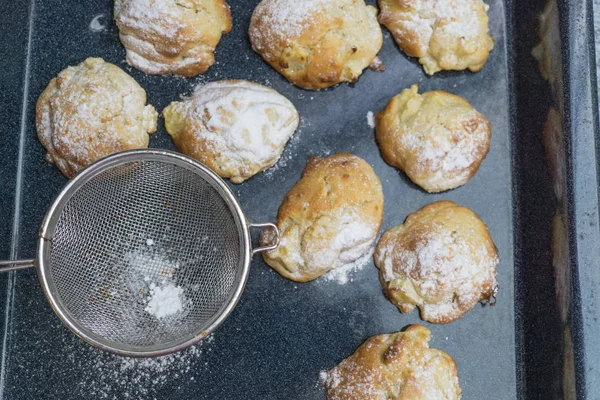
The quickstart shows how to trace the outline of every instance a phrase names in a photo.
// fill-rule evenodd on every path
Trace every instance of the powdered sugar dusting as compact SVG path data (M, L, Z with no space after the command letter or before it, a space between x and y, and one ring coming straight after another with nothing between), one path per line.
M286 143L296 130L299 122L298 114L292 103L274 90L264 86L244 81L221 81L207 84L198 87L191 98L181 103L172 103L171 107L174 113L183 115L189 130L193 131L196 141L204 141L207 147L212 150L212 156L220 168L220 172L226 173L232 177L248 177L275 164L280 156ZM172 136L177 136L180 132L172 132Z
M374 249L371 247L371 243L367 243L371 249L354 261L336 268L323 275L322 280L330 282L335 282L341 285L343 285L349 282L353 282L352 275L357 271L361 269L371 261L373 254ZM358 246L362 249L363 246Z
M145 309L145 311L159 319L175 314L181 311L186 300L183 290L180 286L176 286L172 283L169 282L162 286L157 285L152 282L149 286L150 294L148 298L148 304Z
M280 38L291 38L300 35L306 23L313 19L316 11L330 8L336 4L336 0L303 0L299 2L295 0L264 0L255 8L255 15L260 15L270 28L267 32L256 32L256 34L270 35Z

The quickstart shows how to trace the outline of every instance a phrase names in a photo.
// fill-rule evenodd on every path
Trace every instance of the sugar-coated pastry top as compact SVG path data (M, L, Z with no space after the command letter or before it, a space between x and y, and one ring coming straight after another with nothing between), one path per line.
M215 62L214 51L221 38L222 34L231 31L232 21L229 8L224 0L115 0L114 14L121 41L126 49L128 63L147 74L176 74L190 77L204 72Z
M355 82L364 69L374 62L382 44L382 33L376 17L377 12L374 7L365 5L364 0L262 0L253 12L249 32L253 49L258 53L274 68L295 84L305 89L321 89L343 82Z
M172 136L178 149L185 154L205 164L222 177L229 178L235 183L240 183L254 175L274 165L280 157L285 145L296 129L299 123L299 116L293 104L287 99L276 91L263 85L240 80L214 82L197 87L192 96L181 102L173 102L163 112L168 133Z
M441 70L461 70L468 69L474 72L479 71L484 65L487 60L489 53L494 48L494 42L488 31L488 20L487 11L489 7L481 0L379 0L380 10L379 21L389 29L401 49L410 56L418 58L426 73L431 75Z
M376 116L376 136L384 159L390 164L403 170L413 182L429 192L439 192L455 188L468 182L478 169L489 150L491 135L491 127L489 121L472 107L466 100L458 96L439 90L419 94L417 85L413 85L410 89L406 89L390 100L385 109Z
M428 205L409 216L404 223L385 232L378 243L375 253L375 262L380 271L380 279L386 295L404 313L411 311L416 305L421 309L421 319L434 323L447 323L455 320L469 311L479 302L494 299L498 286L496 280L496 266L500 262L496 248L483 221L469 209L448 201L439 201Z
M363 343L354 354L329 371L320 373L327 392L326 400L459 400L462 394L456 365L451 356L444 352L429 347L430 331L423 326L411 325L403 332L373 336Z
M118 67L99 58L89 58L80 64L66 68L56 78L52 79L38 100L36 108L36 123L38 138L47 151L46 160L56 165L65 176L70 177L93 162L105 156L124 150L147 147L149 142L148 134L156 131L157 113L151 105L146 105L146 93L128 74Z
M278 249L263 254L264 261L286 278L301 282L313 280L331 270L353 263L369 252L380 227L383 216L383 196L381 184L370 165L357 156L345 153L339 153L326 158L310 157L299 181L295 185L286 195L279 209L277 223L282 236ZM261 243L268 244L273 239L266 234L261 237Z

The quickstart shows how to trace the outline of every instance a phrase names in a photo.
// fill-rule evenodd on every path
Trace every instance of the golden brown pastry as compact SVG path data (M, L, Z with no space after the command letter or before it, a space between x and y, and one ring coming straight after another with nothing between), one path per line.
M376 137L385 160L390 164L403 170L412 181L429 192L439 192L455 188L465 184L476 172L489 150L491 135L491 127L489 121L472 107L465 99L443 91L431 91L419 94L416 84L391 99L385 109L376 116Z
M496 248L483 221L468 208L459 206L451 201L439 201L429 205L410 215L404 223L385 232L378 243L375 253L375 263L380 271L380 279L386 295L403 313L411 312L416 305L421 309L421 319L433 323L448 323L457 319L469 311L480 301L494 301L498 286L496 280L496 266L500 262Z
M192 96L181 102L172 102L163 112L168 133L172 136L178 149L183 153L205 164L223 178L230 178L233 183L240 183L254 175L274 165L280 157L285 145L298 127L299 117L293 103L274 90L263 85L241 80L214 82L197 87Z
M58 77L52 79L38 100L36 108L36 123L38 138L47 151L46 160L56 165L65 176L70 177L93 162L103 157L120 151L148 147L149 139L148 133L156 132L157 114L152 105L146 105L146 93L128 74L118 67L99 58L89 58L78 65L69 67L59 73Z
M489 7L481 0L379 0L380 9L379 22L389 29L400 48L410 56L419 58L419 63L423 65L425 72L430 75L442 70L461 70L468 69L474 72L478 71L483 67L494 44L493 38L488 34L488 20L487 11Z
M417 325L411 325L403 332L375 336L370 338L359 347L355 353L330 371L320 374L327 391L327 400L459 400L462 394L456 365L451 356L440 350L429 348L430 332L427 328Z
M262 56L264 60L293 83L305 89L319 89L329 87L341 82L355 82L365 68L374 63L374 68L381 69L381 62L375 58L382 45L382 33L376 18L377 12L374 7L365 5L364 0L262 0L253 12L249 32L253 49Z
M223 33L229 32L233 26L229 8L224 0L115 0L114 14L116 23L119 29L121 41L126 48L127 62L134 67L148 74L175 74L190 77L203 73L215 62L214 51Z
M381 184L370 165L357 156L345 153L339 153L326 158L310 157L299 181L286 195L279 209L277 224L282 236L279 247L275 250L263 253L264 261L286 278L300 282L310 281L333 269L354 263L370 252L372 244L380 228L383 216L383 196ZM263 245L271 243L272 238L266 233L260 238Z

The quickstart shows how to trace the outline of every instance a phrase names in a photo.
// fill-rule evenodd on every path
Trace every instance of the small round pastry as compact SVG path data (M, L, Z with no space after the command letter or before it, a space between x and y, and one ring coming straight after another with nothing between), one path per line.
M390 399L423 400L429 399L444 400L459 400L462 394L456 365L451 356L444 352L428 347L431 336L429 329L419 325L411 325L403 332L373 336L363 343L354 354L329 371L321 373L321 379L327 391L326 398L330 400L377 400Z
M70 177L98 159L120 151L148 147L149 139L148 133L156 132L157 113L151 105L146 105L146 93L133 78L118 67L99 58L88 58L79 65L66 68L56 78L52 79L37 101L36 110L36 125L39 140L47 151L46 160L55 164L65 176Z
M333 269L354 263L372 251L372 245L382 223L384 204L381 184L370 165L357 156L345 153L339 153L326 158L310 157L299 181L295 185L286 195L279 209L277 225L281 233L281 242L277 249L263 254L265 262L286 278L300 282L313 280ZM264 231L261 240L262 245L270 244L273 239L268 231Z
M114 13L115 19L120 35L120 39L126 49L126 59L129 64L147 74L174 74L190 77L203 73L215 62L214 51L221 38L222 34L231 31L232 21L229 8L224 0L115 0Z
M423 65L425 72L430 75L442 70L462 70L467 69L476 72L482 69L494 44L493 38L489 35L487 11L489 7L481 0L442 1L438 0L379 0L380 9L379 22L389 29L398 45L407 55L419 58L419 63Z
M274 165L280 157L287 142L295 131L299 123L299 116L293 104L287 99L276 91L263 85L241 80L211 82L205 85L198 86L191 97L181 102L172 102L163 112L166 128L181 152L205 164L223 178L230 178L233 183L240 183L258 173Z
M367 6L363 0L262 0L254 10L250 25L249 34L253 49L262 56L264 60L294 84L303 88L316 90L332 86L341 82L355 82L365 68L371 65L375 68L381 70L381 62L376 56L382 45L383 39L381 29L377 21L377 10L371 6Z
M455 188L467 183L476 172L489 150L491 135L491 126L488 120L478 112L463 98L443 91L431 91L419 94L416 84L391 99L385 109L376 116L376 137L385 160L390 164L401 169L415 183L428 192L439 192Z
M375 253L375 263L380 271L380 279L386 296L404 313L410 312L417 305L421 311L421 318L428 322L442 324L454 321L472 309L478 302L488 301L493 305L498 286L496 280L496 267L500 261L495 246L483 221L469 209L448 201L440 201L431 204L410 215L404 223L385 232L378 243Z

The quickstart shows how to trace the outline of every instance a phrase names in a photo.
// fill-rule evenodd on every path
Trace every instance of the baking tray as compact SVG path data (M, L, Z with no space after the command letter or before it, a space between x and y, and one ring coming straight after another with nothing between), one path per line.
M564 376L564 326L558 318L551 254L551 220L556 207L539 133L551 98L529 52L538 40L536 18L545 3L490 0L490 30L497 43L486 66L480 73L446 72L427 78L417 62L400 53L387 31L380 57L388 67L385 73L366 71L357 83L311 93L292 86L251 51L246 31L256 0L230 1L234 23L232 32L224 36L217 50L217 63L205 75L191 79L145 75L127 66L112 18L112 1L32 1L28 4L0 3L3 38L1 94L2 136L0 227L0 253L3 257L26 258L34 255L37 231L45 211L66 180L56 168L43 162L43 149L35 137L34 103L51 78L68 65L75 64L90 56L99 56L124 68L147 90L148 99L159 111L197 84L222 79L246 79L266 84L288 97L300 111L301 125L276 167L240 185L231 185L250 221L274 221L282 198L298 179L308 156L347 151L361 156L371 164L383 183L386 209L382 231L402 222L408 214L435 200L450 199L473 209L486 223L503 259L497 271L501 288L496 307L479 307L450 325L426 325L433 332L432 346L449 352L458 364L465 399L561 398ZM0 275L0 303L2 307L0 399L79 399L84 398L131 399L323 399L317 376L351 354L368 336L395 331L420 321L416 312L404 316L383 297L375 268L371 263L353 274L347 284L322 279L301 285L281 278L258 258L253 261L247 287L237 308L213 336L196 347L161 360L132 361L96 351L72 335L53 314L42 293L34 270ZM493 132L490 153L473 179L462 188L436 195L424 193L382 160L366 117L368 111L379 112L393 95L417 82L421 90L442 89L463 96L491 120ZM562 47L565 64L565 143L569 165L579 165L577 150L586 153L588 164L574 170L569 190L569 228L573 277L572 311L568 324L573 334L579 394L593 393L593 379L586 379L586 368L593 368L591 357L583 357L583 349L600 347L585 336L595 328L578 297L592 289L585 272L593 259L577 257L587 246L594 247L592 233L579 243L578 230L587 227L577 212L598 212L593 201L596 177L594 130L584 136L593 143L573 143L572 138L595 122L591 104L595 101L590 72L574 71L583 56L591 64L592 35L582 22L589 17L591 2L561 2ZM158 132L151 137L150 147L175 149L160 119ZM576 106L571 93L586 99L586 107ZM575 111L585 114L588 125L569 113ZM586 189L587 198L577 192Z

